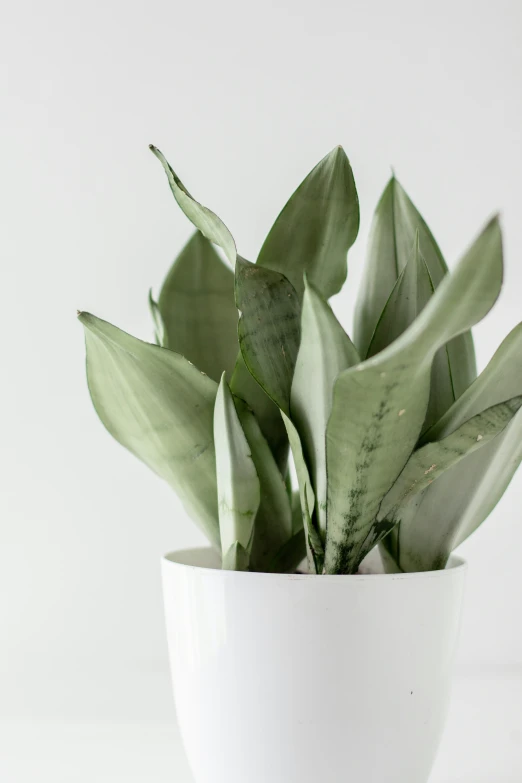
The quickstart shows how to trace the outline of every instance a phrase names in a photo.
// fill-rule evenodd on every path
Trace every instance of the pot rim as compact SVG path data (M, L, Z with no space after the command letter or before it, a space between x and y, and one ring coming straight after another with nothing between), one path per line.
M224 570L211 564L201 565L189 562L191 560L200 558L209 560L209 555L218 554L210 547L191 547L170 552L164 555L161 560L164 567L177 567L183 570L214 573L222 575L222 579L278 579L286 582L319 579L323 582L330 581L349 580L359 582L377 579L384 581L433 579L461 575L467 571L468 565L465 559L459 556L451 554L445 569L440 570L393 574L386 574L382 573L346 575L334 574L319 575L315 574L293 574L258 572L248 572Z

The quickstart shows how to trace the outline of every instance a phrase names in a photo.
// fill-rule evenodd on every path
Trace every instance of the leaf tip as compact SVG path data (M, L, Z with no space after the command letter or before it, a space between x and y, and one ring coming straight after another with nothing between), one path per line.
M78 320L82 323L82 325L86 327L92 322L93 318L93 316L89 313L85 311L79 310L77 310L77 316Z
M323 162L329 162L334 165L339 165L342 161L347 162L348 158L344 149L342 145L338 144L328 153L323 160Z
M154 154L156 158L158 158L163 165L166 166L167 164L166 160L163 155L161 151L155 145L151 144L149 144L149 150Z
M85 311L79 310L77 310L77 317L80 322L85 326L88 326L94 319L94 317L89 313Z
M91 314L85 311L77 310L77 317L80 322L85 329L92 331L92 328L96 321L95 317Z

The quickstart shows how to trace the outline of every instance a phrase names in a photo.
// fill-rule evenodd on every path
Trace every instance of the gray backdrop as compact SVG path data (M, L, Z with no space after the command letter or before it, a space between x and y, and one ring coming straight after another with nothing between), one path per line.
M109 0L86 3L21 1L5 12L0 35L2 110L0 157L2 334L0 473L0 665L3 708L13 714L102 713L111 700L134 702L127 671L165 671L166 658L158 564L163 552L202 541L169 488L109 438L96 419L86 391L82 330L75 320L76 308L86 309L145 339L151 337L146 290L158 287L174 255L190 234L190 226L176 207L158 163L146 148L150 141L162 148L196 197L216 210L234 232L241 254L253 258L278 211L305 174L334 144L343 143L354 167L362 208L361 235L350 258L347 290L333 302L337 314L348 328L372 212L392 166L426 217L452 265L493 211L502 210L507 268L505 291L494 312L475 331L481 369L503 337L521 319L522 250L520 130L522 126L520 34L522 7L518 2L359 2L277 0L186 3ZM522 539L522 472L490 519L462 552L471 562L466 616L459 661L467 670L522 666L520 610ZM140 710L155 712L154 694L146 694Z

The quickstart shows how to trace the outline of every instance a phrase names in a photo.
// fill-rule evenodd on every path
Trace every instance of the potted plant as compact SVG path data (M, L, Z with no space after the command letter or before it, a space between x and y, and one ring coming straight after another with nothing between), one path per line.
M175 488L189 514L208 536L212 548L173 553L163 559L166 618L179 724L196 783L312 783L318 780L381 783L426 783L444 724L461 608L465 563L450 553L481 524L504 492L522 457L522 323L511 332L484 371L477 377L471 328L488 313L500 293L503 271L501 231L497 217L489 222L450 274L429 228L395 177L390 180L378 205L371 229L366 268L356 310L353 344L327 303L347 278L347 254L359 231L359 206L352 170L343 149L337 147L312 170L281 211L254 264L237 255L234 239L222 221L191 196L158 149L150 147L164 167L174 198L197 230L169 271L157 301L149 295L157 345L146 343L89 314L78 314L86 333L88 385L96 411L110 433ZM373 574L371 562L379 551L384 568ZM299 488L292 489L291 455Z

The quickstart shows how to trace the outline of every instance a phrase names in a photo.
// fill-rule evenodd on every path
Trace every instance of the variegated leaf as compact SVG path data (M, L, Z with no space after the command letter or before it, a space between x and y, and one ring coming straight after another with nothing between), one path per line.
M487 313L498 296L502 281L502 245L498 220L494 219L487 226L463 258L452 275L446 278L419 316L400 338L379 354L363 363L342 373L335 384L333 405L327 431L328 496L327 537L325 569L327 573L353 573L365 555L386 532L386 527L376 528L376 518L381 501L401 472L418 439L428 404L432 360L437 350L456 335L467 330Z

